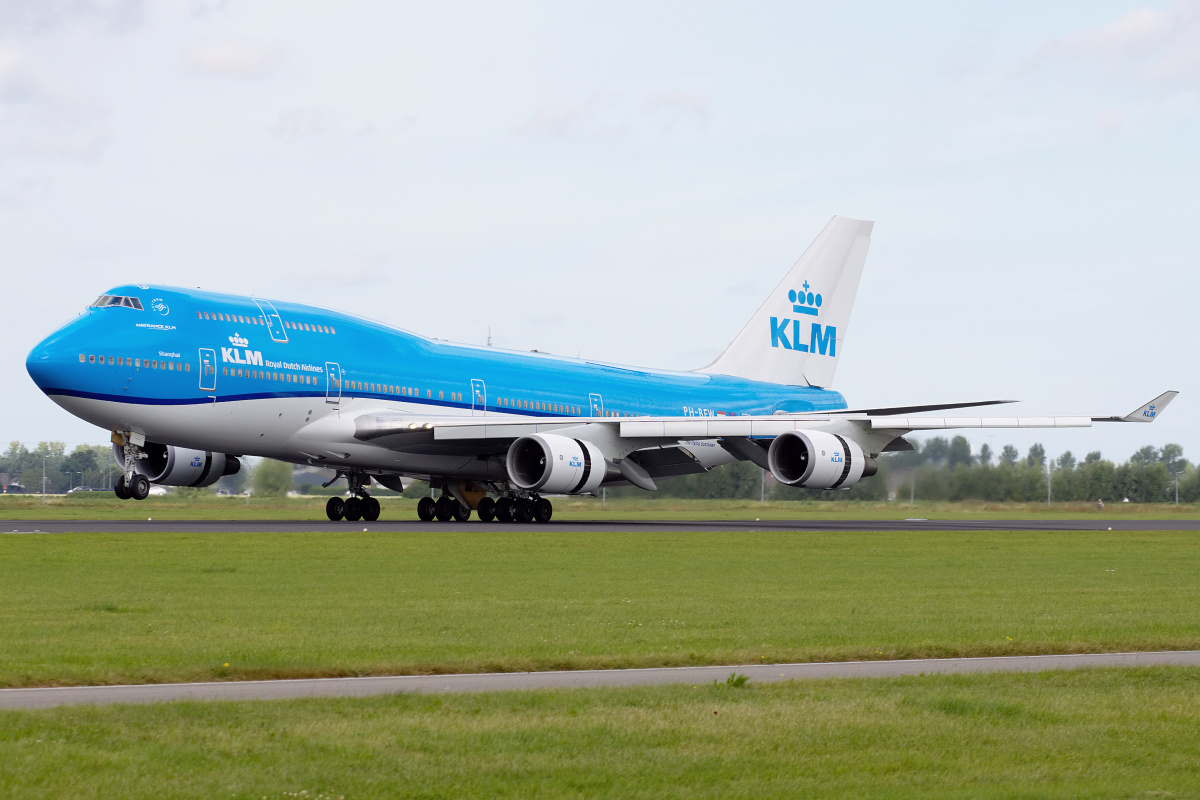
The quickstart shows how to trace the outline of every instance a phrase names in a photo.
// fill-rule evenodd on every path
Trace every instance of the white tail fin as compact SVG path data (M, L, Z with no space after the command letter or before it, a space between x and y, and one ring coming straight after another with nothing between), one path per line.
M711 364L698 371L721 374L774 383L828 387L832 382L838 359L842 353L849 319L868 249L873 222L835 215L807 249L786 276L723 352Z

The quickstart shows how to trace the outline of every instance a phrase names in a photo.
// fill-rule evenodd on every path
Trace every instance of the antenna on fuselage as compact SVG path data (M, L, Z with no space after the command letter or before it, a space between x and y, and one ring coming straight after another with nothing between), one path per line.
M486 347L492 347L492 342L491 329L489 324L488 329Z

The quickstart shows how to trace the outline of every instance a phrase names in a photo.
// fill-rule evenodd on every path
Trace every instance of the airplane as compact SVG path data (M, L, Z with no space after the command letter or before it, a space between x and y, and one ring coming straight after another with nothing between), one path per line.
M122 471L113 491L123 499L145 499L152 485L205 487L240 469L240 459L250 455L327 468L347 484L346 497L330 497L325 512L330 521L377 520L381 505L369 492L372 484L400 491L415 478L429 482L430 492L416 507L420 520L458 521L550 522L554 510L548 495L595 495L604 486L631 485L653 492L659 480L750 460L788 486L843 490L876 473L880 453L913 448L904 436L911 432L959 428L1053 428L1089 426L1097 421L1152 423L1178 393L1167 391L1129 414L1105 416L928 416L932 412L989 406L999 401L852 409L830 385L846 345L850 315L869 247L873 222L835 215L721 354L705 367L691 371L667 371L434 340L393 326L324 308L259 298L144 284L115 286L31 351L26 370L43 393L71 414L110 431L114 457Z

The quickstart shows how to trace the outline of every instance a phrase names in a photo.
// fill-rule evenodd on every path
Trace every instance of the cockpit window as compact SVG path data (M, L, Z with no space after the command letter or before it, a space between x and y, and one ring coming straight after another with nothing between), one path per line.
M96 301L91 304L91 307L99 307L121 306L140 310L144 310L141 301L137 297L105 295L101 295Z

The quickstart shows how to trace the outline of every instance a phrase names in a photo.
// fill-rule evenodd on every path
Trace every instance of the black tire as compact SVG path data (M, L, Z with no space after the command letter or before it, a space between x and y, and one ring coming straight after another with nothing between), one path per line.
M338 497L332 497L327 501L326 508L326 512L327 516L330 521L340 521L343 516L343 511L344 501Z
M471 509L455 501L454 506L454 518L459 522L465 522L469 520L471 515Z
M479 520L483 522L493 522L496 518L496 512L497 504L492 498L485 496L479 502L477 506L476 511Z
M135 474L129 487L129 491L130 495L133 499L141 501L148 497L150 489L150 482L146 476L139 474Z
M114 493L118 499L125 500L130 499L130 494L125 482L125 476L119 476L114 484Z
M425 496L418 502L417 513L420 520L426 522L434 521L436 503L432 497Z
M454 516L456 503L450 496L444 495L436 501L435 508L435 515L440 522L449 522Z
M553 507L550 501L543 498L539 498L534 502L533 511L533 517L536 522L543 524L550 522L553 514Z
M381 511L380 504L378 500L372 497L367 497L361 501L361 512L363 521L373 522L379 519Z
M520 523L525 524L532 522L534 515L534 506L533 502L525 498L519 498L515 504L515 520Z
M506 496L499 499L496 503L495 513L497 521L505 523L511 523L515 521L515 505L512 498Z
M358 521L362 515L362 503L356 498L351 497L345 500L343 506L343 515L346 520L351 522Z

